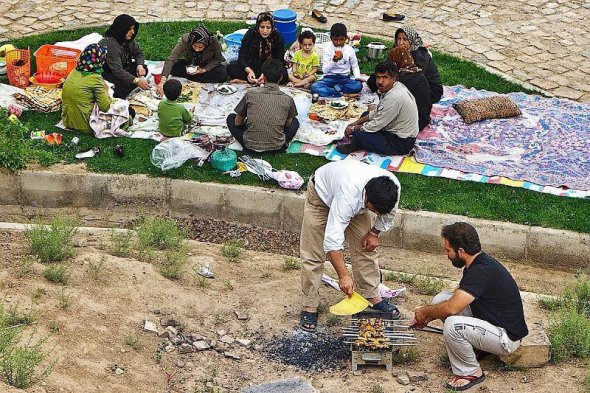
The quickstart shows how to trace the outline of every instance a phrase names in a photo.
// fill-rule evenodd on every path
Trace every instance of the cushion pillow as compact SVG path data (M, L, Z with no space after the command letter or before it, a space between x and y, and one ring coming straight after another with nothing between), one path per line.
M487 119L500 118L507 118L521 115L521 112L517 105L507 97L503 96L494 96L478 99L470 99L459 102L453 105L455 109L467 124Z

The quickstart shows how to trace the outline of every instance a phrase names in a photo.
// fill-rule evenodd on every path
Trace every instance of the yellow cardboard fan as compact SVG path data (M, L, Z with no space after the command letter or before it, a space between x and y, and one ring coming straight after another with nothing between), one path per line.
M329 310L332 314L339 315L352 315L361 312L371 304L366 299L357 292L353 292L352 296L344 298L343 300L336 304L331 306Z

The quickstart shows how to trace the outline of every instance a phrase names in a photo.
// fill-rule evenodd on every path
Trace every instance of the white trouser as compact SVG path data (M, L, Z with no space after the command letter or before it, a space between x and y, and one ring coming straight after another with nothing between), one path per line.
M514 352L520 346L521 340L513 341L509 338L505 329L495 326L490 323L472 316L471 308L468 306L457 315L447 317L444 323L443 335L445 340L448 355L452 368L453 374L460 376L473 375L480 367L474 352L474 348L497 355L508 355ZM450 291L444 291L433 297L433 304L439 303L451 298L454 293Z

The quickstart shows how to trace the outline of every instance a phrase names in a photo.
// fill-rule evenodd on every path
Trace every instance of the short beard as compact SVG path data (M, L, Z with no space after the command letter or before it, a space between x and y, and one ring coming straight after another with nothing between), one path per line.
M452 263L453 266L457 268L464 268L466 264L465 260L459 257L455 257L457 258L449 258Z

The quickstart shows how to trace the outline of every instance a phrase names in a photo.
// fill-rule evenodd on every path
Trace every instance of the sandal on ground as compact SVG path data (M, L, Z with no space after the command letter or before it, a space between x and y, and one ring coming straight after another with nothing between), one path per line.
M311 14L313 18L317 20L321 23L325 23L327 22L327 18L322 14L322 12L316 9L314 9Z
M383 299L382 301L371 306L374 309L382 312L391 314L391 318L392 320L396 320L400 318L401 317L401 313L395 305L390 304L387 300Z
M485 379L485 373L481 373L483 374L479 377L474 375L464 376L456 376L458 375L453 376L451 380L445 384L445 389L452 391L463 391L468 389L484 381ZM470 383L460 386L451 385L459 380L466 380Z
M405 15L391 12L384 12L382 16L382 19L385 21L395 21L397 22L402 21L405 19Z
M302 311L300 315L300 326L304 331L311 332L315 332L317 328L318 314L318 312L314 312Z

